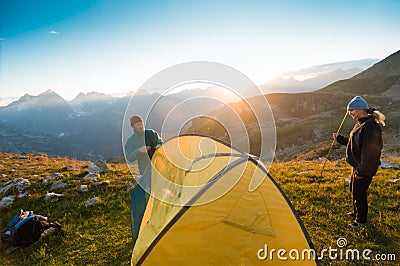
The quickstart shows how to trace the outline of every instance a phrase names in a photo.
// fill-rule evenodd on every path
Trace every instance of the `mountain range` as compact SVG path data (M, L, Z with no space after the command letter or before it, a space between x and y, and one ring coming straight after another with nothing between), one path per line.
M85 94L81 93L69 103L52 90L48 90L37 96L26 95L6 106L0 107L0 127L4 136L0 141L0 150L6 152L46 152L50 155L73 156L79 159L107 158L122 155L122 139L121 141L123 119L128 105L132 97L131 93L120 99L109 95L93 92ZM206 97L216 98L223 97L233 99L231 93L224 93L222 89L208 88L187 90L161 97L160 93L151 93L142 91L135 94L135 105L128 110L132 114L136 113L144 116L143 110L149 106L153 106L152 111L145 125L160 132L163 122L170 111L174 109L178 110L174 115L175 123L173 122L163 129L166 136L180 127L177 121L182 121L186 115L190 117L199 114L206 114L221 107L221 103L215 101L205 105L200 101L195 102L183 112L179 112L179 108L181 102L194 97ZM40 145L44 146L42 151Z
M382 111L386 113L389 121L385 131L385 142L391 144L386 148L386 152L398 152L399 129L398 118L400 75L399 51L364 71L356 68L338 69L322 74L323 69L310 68L310 72L300 70L297 74L307 75L312 72L321 74L307 80L299 81L308 86L302 87L292 78L291 92L319 86L329 78L335 77L341 79L314 92L290 93L270 93L265 95L272 109L277 129L277 159L283 160L306 154L314 157L321 154L321 142L325 145L343 115L347 101L357 94L365 96L367 100L375 106L382 107ZM53 91L49 90L37 96L26 95L6 106L0 107L0 150L7 152L45 152L49 154L85 159L101 158L105 159L122 154L122 143L121 139L123 118L132 94L119 98L95 92L85 94L81 93L69 103ZM156 103L147 126L159 131L169 111L178 107L182 100L205 96L232 101L237 100L215 88L186 90L161 97L158 93L139 92L135 94L136 104L128 111L140 114L144 107ZM199 114L217 118L224 113L220 103L206 104L197 104L182 114L177 113L177 120ZM211 125L211 120L206 121L200 120L192 120L185 130L200 133L207 128L210 135L224 139L219 128ZM253 137L253 147L258 146L257 137ZM352 75L359 73L348 79L343 79L343 75ZM248 111L245 107L241 111L245 117ZM182 125L171 124L169 130ZM347 121L345 126L349 127L351 122ZM257 153L257 148L253 148L252 152ZM257 136L257 131L251 133ZM281 91L286 90L282 86Z
M275 156L275 160L287 160L295 158L310 158L314 159L326 155L332 140L332 133L336 132L343 117L346 113L347 103L356 95L360 95L365 98L371 107L375 107L386 115L387 125L383 128L384 148L384 155L399 154L400 150L400 113L399 109L400 103L400 50L364 71L351 78L335 82L317 91L298 93L271 93L264 96L268 101L274 115L277 137L277 142ZM211 121L200 118L193 122L193 127L188 129L188 132L193 133L201 132L202 128L213 128ZM348 117L340 133L346 135L351 129L355 122ZM221 132L216 129L207 132L207 134L228 141L225 132ZM217 119L222 116L226 120L227 112L222 108L213 112L211 116ZM335 144L332 156L343 156L344 152L343 148ZM249 117L253 113L249 108L242 108L239 113L240 117ZM253 137L250 144L255 152L260 145L260 138ZM250 136L257 136L257 132L248 131ZM245 128L251 128L247 124ZM232 117L232 121L236 118Z

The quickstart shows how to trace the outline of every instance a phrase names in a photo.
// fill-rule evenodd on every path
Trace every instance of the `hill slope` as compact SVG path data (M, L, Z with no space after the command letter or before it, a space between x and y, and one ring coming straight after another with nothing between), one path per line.
M305 151L314 158L326 154L331 138L331 134L336 131L345 113L348 102L356 95L360 95L365 98L371 107L375 107L386 115L387 121L387 126L383 128L384 148L384 153L391 154L400 154L400 112L398 108L400 104L400 97L393 97L386 94L390 90L394 95L393 88L400 78L400 50L352 78L334 83L322 89L311 93L297 94L265 95L272 107L276 120L278 136L278 145L277 153L279 158L289 159L300 155ZM346 135L351 129L355 121L349 117L341 132ZM289 149L296 145L294 151ZM395 92L400 96L400 91ZM321 149L322 145L326 149Z
M21 153L45 153L49 155L53 155L66 156L72 158L89 158L90 151L79 146L66 143L59 139L42 132L31 132L18 129L0 121L0 148L2 152Z

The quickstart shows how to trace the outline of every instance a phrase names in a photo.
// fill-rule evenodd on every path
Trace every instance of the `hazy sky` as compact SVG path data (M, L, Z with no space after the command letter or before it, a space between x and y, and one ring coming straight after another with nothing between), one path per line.
M400 49L400 0L378 0L354 1L343 0L325 1L266 0L262 1L143 1L121 0L0 0L0 98L20 96L26 93L35 95L50 88L69 101L80 92L94 91L113 94L135 90L153 75L169 66L190 61L213 61L233 67L245 74L257 84L261 84L283 72L326 63L367 58L384 58Z

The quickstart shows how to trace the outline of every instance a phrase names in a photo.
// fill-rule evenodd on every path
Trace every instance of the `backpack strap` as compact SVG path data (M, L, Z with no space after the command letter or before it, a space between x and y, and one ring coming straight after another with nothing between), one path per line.
M8 223L6 226L6 227L2 234L1 238L6 241L9 240L15 236L15 234L22 224L24 224L24 222L23 221L30 217L32 217L34 215L32 211L24 211L21 209Z

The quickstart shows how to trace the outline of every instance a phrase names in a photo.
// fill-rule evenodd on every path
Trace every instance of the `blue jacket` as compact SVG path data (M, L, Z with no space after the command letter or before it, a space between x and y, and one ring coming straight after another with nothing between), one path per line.
M138 161L138 166L140 174L143 174L148 166L155 151L157 146L164 144L162 140L159 136L157 132L151 129L145 129L145 132L134 132L127 140L125 144L125 153L127 160L131 162ZM139 148L143 146L151 146L147 153L140 153Z

